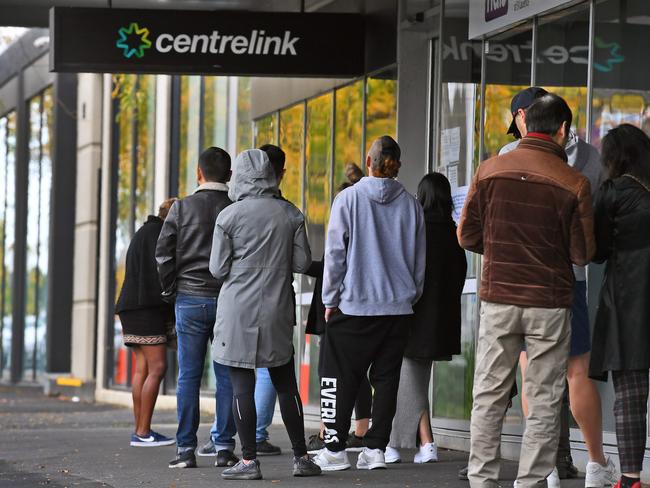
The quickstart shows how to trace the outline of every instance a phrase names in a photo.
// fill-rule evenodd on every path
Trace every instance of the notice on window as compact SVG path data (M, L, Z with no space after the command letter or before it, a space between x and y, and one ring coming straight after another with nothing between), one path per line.
M451 163L458 162L460 157L460 136L461 132L460 127L455 127L448 129L443 129L441 133L441 165L445 166Z
M463 186L452 189L452 199L454 207L452 215L454 220L458 225L460 218L467 196L469 190L469 186Z
M457 164L452 164L454 165L449 165L447 168L447 177L450 183L452 190L457 188L458 186L458 171L459 165Z

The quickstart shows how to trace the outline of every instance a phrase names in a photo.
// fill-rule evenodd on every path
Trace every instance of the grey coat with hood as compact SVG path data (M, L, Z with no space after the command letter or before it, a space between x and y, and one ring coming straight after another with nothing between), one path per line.
M293 356L293 329L295 318L292 283L293 272L304 273L311 264L311 253L305 230L303 215L295 206L279 197L276 178L266 153L260 150L247 150L238 156L233 167L229 196L234 203L221 212L216 221L209 267L212 274L222 286L219 296L212 348L213 359L220 364L243 368L274 367L286 364Z

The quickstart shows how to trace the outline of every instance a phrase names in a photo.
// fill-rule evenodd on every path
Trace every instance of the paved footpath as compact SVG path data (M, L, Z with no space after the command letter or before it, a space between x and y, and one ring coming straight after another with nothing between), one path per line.
M317 478L292 478L291 473L291 460L288 437L282 427L272 426L271 440L282 447L284 455L261 458L264 480L252 482L226 482L219 477L220 469L213 467L214 458L198 457L198 469L174 470L167 468L167 461L174 456L174 447L150 448L129 448L132 419L130 410L106 405L73 403L65 399L43 397L38 389L0 387L0 488L68 487L93 488L99 487L128 488L150 487L171 488L230 486L241 488L270 486L349 487L393 487L414 488L418 487L469 488L468 483L457 479L457 472L466 462L468 454L444 450L440 451L440 462L426 465L415 465L409 462L391 466L386 470L363 471L351 470L325 474ZM157 411L154 417L154 429L168 435L175 433L175 411ZM517 466L511 462L504 462L502 473L504 487L511 488ZM209 430L209 418L204 418L199 435L201 440L205 439ZM583 479L562 483L562 488L579 488L583 486ZM403 459L412 459L414 451L402 451ZM356 454L351 453L350 460L355 465Z

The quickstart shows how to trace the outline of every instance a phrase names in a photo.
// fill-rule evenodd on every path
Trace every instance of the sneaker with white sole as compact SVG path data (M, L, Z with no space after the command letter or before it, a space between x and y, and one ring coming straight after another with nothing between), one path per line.
M429 463L438 461L438 456L437 445L433 442L431 443L427 443L419 447L419 451L415 454L413 463L418 464Z
M557 467L555 467L551 473L546 479L548 488L561 488L561 484L559 474Z
M175 439L167 437L151 430L147 436L140 436L134 433L131 437L130 446L135 447L155 447L166 446L175 444Z
M378 469L385 469L386 465L384 453L381 449L372 449L365 447L359 455L357 462L357 469L371 470Z
M346 451L334 452L330 451L326 448L324 448L313 457L313 462L320 466L322 471L340 471L349 469L351 466Z
M391 447L387 447L384 454L386 464L393 464L400 463L401 461L401 457L399 451L396 449Z
M586 467L585 488L601 488L609 486L614 486L618 481L618 474L615 466L611 459L612 458L607 458L607 462L605 466L603 466L599 463L595 462L588 462Z

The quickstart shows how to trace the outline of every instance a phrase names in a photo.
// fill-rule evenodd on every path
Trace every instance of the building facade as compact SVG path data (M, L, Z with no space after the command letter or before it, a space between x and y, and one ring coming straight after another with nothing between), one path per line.
M100 400L128 403L133 358L121 340L121 326L113 308L123 278L125 253L132 234L165 197L188 195L195 186L195 166L200 149L214 144L226 148L233 156L243 149L273 142L287 153L287 173L282 184L283 195L304 211L314 257L322 256L329 209L348 162L361 163L373 138L384 133L395 136L404 150L401 180L412 193L426 171L442 171L450 179L458 212L477 166L513 139L505 133L511 121L510 100L520 89L537 84L564 97L574 112L573 131L598 148L606 131L625 121L650 131L650 84L640 40L650 33L650 3L639 0L546 0L499 11L485 10L491 4L470 0L350 1L307 2L307 11L356 12L367 17L365 74L351 79L270 78L228 76L137 74L57 74L37 71L48 47L32 48L31 58L19 62L3 53L0 61L9 60L16 69L0 71L0 189L2 261L0 304L2 335L0 358L3 381L44 381L54 388L76 383ZM468 253L469 268L463 298L462 353L450 362L435 364L431 391L432 423L440 446L468 449L476 331L478 326L480 258ZM301 394L312 419L318 418L317 338L304 335L304 326L314 284L312 278L296 275L294 283L297 299L297 325L294 337ZM504 456L515 457L519 448L524 418L517 398L504 426ZM599 383L603 404L606 451L615 456L612 386ZM173 406L176 370L172 351L160 404ZM589 304L593 318L602 278L602 266L589 268ZM571 430L575 458L583 468L587 455L578 429ZM209 408L214 380L206 367L204 407ZM27 44L48 33L33 28L19 42ZM290 10L289 2L263 2L269 9Z

